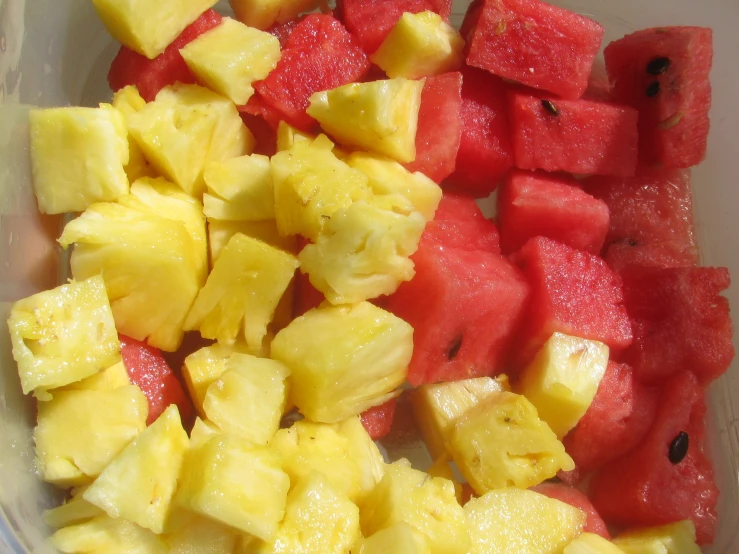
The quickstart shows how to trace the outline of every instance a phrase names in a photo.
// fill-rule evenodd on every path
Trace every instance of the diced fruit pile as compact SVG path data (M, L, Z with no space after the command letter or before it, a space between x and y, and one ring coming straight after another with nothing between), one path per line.
M65 504L46 512L54 546L64 553L567 554L697 553L715 537L718 489L704 449L706 386L726 371L734 355L725 268L698 267L689 170L705 156L710 101L711 31L692 27L647 28L605 48L609 86L589 80L605 29L592 20L536 0L474 0L459 32L449 25L450 0L342 0L334 12L302 14L320 6L316 0L230 0L236 19L213 12L214 0L160 0L154 3L93 0L102 20L122 46L109 71L113 102L96 108L36 109L30 115L32 168L40 211L74 214L58 241L71 251L71 282L15 303L8 325L23 391L39 400L35 444L40 477L69 492ZM426 473L403 459L387 463L374 440L408 430L396 413L412 415L433 462ZM474 200L497 206L496 219L487 219Z

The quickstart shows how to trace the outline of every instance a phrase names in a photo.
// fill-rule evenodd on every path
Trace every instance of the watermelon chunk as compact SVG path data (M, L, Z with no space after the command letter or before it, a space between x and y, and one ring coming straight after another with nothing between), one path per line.
M612 355L622 351L631 344L632 338L631 324L623 304L622 280L598 257L543 237L537 237L529 240L514 257L522 269L531 288L531 298L518 339L515 362L520 367L529 362L548 338L555 332L603 342L610 347Z
M254 84L255 89L267 105L282 114L287 122L305 131L310 131L315 125L315 120L306 114L310 96L315 92L332 89L342 85L360 80L370 68L370 61L341 23L328 14L311 14L297 24L288 38L277 66L267 78Z
M693 371L704 385L726 372L734 355L732 339L733 333L728 300L719 294L731 284L727 268L668 268L664 269L631 267L623 272L625 305L632 321L634 341L623 358L634 367L635 375L643 382L656 383L683 369Z
M416 136L416 159L404 166L411 172L419 171L439 184L454 171L462 134L462 123L460 119L462 100L462 73L454 72L426 78L422 92ZM439 129L445 129L442 134Z
M633 176L636 169L638 153L638 133L637 129L638 113L633 108L586 100L556 100L517 92L511 94L511 118L512 140L516 166L523 169L543 169L549 171L563 171L578 174Z
M595 57L599 50L604 31L601 25L585 17L538 0L476 0L469 8L462 30L463 36L467 41L467 63L508 79L570 99L581 98L588 85L588 80Z
M610 360L592 403L575 428L568 433L563 441L567 452L575 462L579 472L585 473L601 467L627 453L639 443L648 431L654 419L657 406L657 391L642 384L634 378L633 368Z
M461 116L462 134L454 172L448 181L458 190L479 198L488 196L497 186L500 180L513 165L513 153L510 137L510 127L508 117L507 90L502 80L486 72L470 67L465 67L462 72L463 76Z
M659 164L667 168L688 168L704 160L710 123L708 114L711 104L711 87L709 77L713 59L712 29L695 27L663 27L639 31L612 43L605 50L605 60L615 99L639 109L640 161L647 165Z
M501 237L501 247L506 254L519 250L527 240L536 236L543 236L556 240L573 248L599 254L609 228L609 212L606 204L583 191L572 178L544 173L516 170L509 173L497 196L497 216Z
M703 451L704 422L706 409L703 392L696 377L691 372L680 372L664 384L654 424L640 444L624 456L614 461L595 474L590 484L589 495L594 505L606 522L626 527L662 525L690 518L695 523L698 544L710 544L715 536L717 498L719 493L711 464ZM670 447L682 431L688 436L687 454L681 460L676 446Z
M281 48L285 47L288 40L293 31L303 18L297 18L281 24L276 23L271 27L266 30L279 40Z
M568 504L581 510L586 514L587 518L583 531L596 534L610 540L611 536L605 523L587 496L582 492L572 487L553 483L542 483L542 484L532 487L531 490Z
M371 408L360 415L361 423L369 435L372 440L378 440L384 438L390 432L392 425L398 399L394 398L382 404Z
M492 221L485 218L481 210L475 201L468 197L445 192L435 214L434 220L427 223L423 236L426 240L435 242L443 246L471 251L480 250L500 255L500 239L497 227Z
M212 9L205 12L182 32L161 54L152 60L122 45L109 70L108 77L109 87L115 92L129 85L135 85L144 100L152 102L161 89L176 82L188 83L196 83L195 78L182 57L179 50L207 31L214 28L222 21L222 17Z

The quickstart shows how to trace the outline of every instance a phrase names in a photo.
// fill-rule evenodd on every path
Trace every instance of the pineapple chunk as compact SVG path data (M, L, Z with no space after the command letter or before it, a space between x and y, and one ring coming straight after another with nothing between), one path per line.
M701 550L697 544L694 523L689 520L682 521L662 526L647 528L624 532L612 542L626 554L700 554Z
M185 452L189 445L189 439L182 426L177 405L171 404L160 417L118 454L85 492L83 498L107 512L110 517L123 518L159 534L163 532Z
M413 347L412 340L413 329L404 321L366 301L355 305L325 307L311 310L294 321L277 334L271 346L271 357L286 364L291 369L291 399L307 418L317 422L334 423L386 402L399 394L394 390L404 382Z
M245 439L257 445L266 445L278 430L281 418L286 404L287 388L286 380L290 371L281 363L273 360L259 358L245 354L233 353L226 363L226 371L208 387L203 403L203 410L210 421L225 432Z
M412 391L410 398L415 418L418 423L420 432L432 459L439 459L447 456L448 452L446 445L450 439L456 421L465 413L484 399L496 393L506 390L505 381L488 377L483 377L452 382L424 385Z
M282 120L278 123L277 132L277 151L279 152L291 149L296 142L305 141L313 141L316 137L308 134L294 127Z
M276 220L260 221L221 221L212 219L208 221L208 226L211 260L211 265L215 263L228 242L235 234L240 233L258 240L276 248L287 252L296 253L297 249L297 238L293 235L283 236L278 232Z
M210 346L204 347L191 354L185 359L182 374L189 392L190 397L201 416L206 417L202 407L208 387L218 379L226 370L226 365L229 359L234 352L248 353L242 344L228 346L217 343Z
M53 400L38 404L37 426L34 431L37 461L42 478L46 481L64 487L84 484L95 478L126 445L145 429L148 412L147 399L136 385L131 385L110 391L100 391L86 390L57 392Z
M123 115L109 104L101 104L99 108L69 108L33 109L29 112L32 168L34 189L38 202L40 212L48 214L83 211L94 202L113 201L129 192L129 183L124 167L129 161L128 135Z
M8 321L14 357L17 364L24 395L33 392L41 400L48 400L50 396L47 391L88 377L120 361L120 345L111 309L102 279L98 274L88 280L66 284L49 291L44 291L16 302L12 307Z
M534 359L523 371L517 388L536 408L540 418L547 423L559 438L564 437L575 426L585 413L592 402L605 371L609 357L609 349L607 345L597 341L583 339L555 332L541 348Z
M403 281L409 281L415 274L413 262L409 258L416 250L427 220L420 213L414 212L409 214L386 208L378 203L361 200L335 213L325 225L324 232L315 243L307 245L299 255L301 271L309 275L311 284L325 295L326 299L333 304L354 303L384 295L392 294Z
M124 168L128 177L128 181L132 183L142 177L155 177L156 173L153 168L147 161L142 150L130 134L128 134L129 160ZM140 95L135 85L128 85L115 93L113 97L112 105L121 112L126 123L126 129L128 129L128 120L131 115L138 112L146 106L146 102Z
M199 330L203 337L217 340L225 344L233 344L242 333L249 348L255 349L260 348L267 332L267 325L271 321L280 299L290 283L298 264L297 259L292 255L253 238L238 233L231 238L219 257L205 285L198 295L185 323L185 330Z
M300 234L314 241L318 238L326 223L339 209L348 207L354 200L370 198L371 192L367 184L369 179L361 172L353 169L338 159L332 151L333 143L321 134L315 141L299 141L289 150L278 153L270 159L274 186L276 219L279 232L283 235Z
M392 29L379 48L371 57L371 61L379 67L391 78L403 77L409 79L417 79L460 69L464 60L464 41L459 32L447 23L434 11L425 11L420 13L404 13Z
M120 361L110 367L80 381L65 386L58 389L59 391L76 390L87 390L108 391L127 386L132 384L127 370L123 362Z
M410 525L404 522L400 522L390 527L381 530L369 537L361 539L352 551L352 554L430 554L431 551L428 546L428 542L425 537Z
M104 516L105 512L85 500L82 495L83 490L77 492L67 501L63 504L55 508L45 511L43 515L45 523L50 527L54 529L59 529L87 521L99 516Z
M406 522L428 539L429 550L431 554L467 554L471 545L463 510L457 501L454 485L451 481L437 477L432 478L423 472L413 469L407 460L401 460L386 467L385 475L377 486L370 494L361 512L361 525L365 536L370 536L379 531L393 526L401 522Z
M165 540L169 546L169 554L232 554L236 546L239 536L237 532L215 521L193 514L188 514L178 529L167 535Z
M310 422L306 420L297 421L290 428L279 430L269 445L281 458L284 470L289 476L292 485L305 481L312 472L318 471L324 474L335 489L360 506L382 477L384 466L382 455L363 427L358 417L354 416L336 424L323 424Z
M120 554L165 554L169 552L163 540L152 532L124 519L114 519L104 515L87 522L60 529L51 537L51 543L58 551L67 554L87 554L91 553Z
M190 434L190 445L192 448L196 448L204 444L214 436L221 433L221 430L213 423L197 417Z
M539 419L535 407L523 396L507 392L493 393L457 420L449 444L454 460L476 493L481 495L493 489L513 486L527 488L555 476L559 470L571 471L576 466L565 451L564 447L547 425Z
M162 53L182 32L185 28L196 20L202 13L216 4L218 0L158 0L154 4L148 0L92 0L100 18L114 38L129 48L151 59Z
M76 279L84 279L102 272L118 331L137 340L148 339L148 343L165 351L175 351L182 341L184 321L200 287L197 252L187 228L182 222L142 212L117 204L101 203L92 206L78 218L67 224L59 241L65 248L72 243L76 243L71 259L72 273Z
M366 149L405 163L414 161L416 156L415 143L420 102L424 82L400 78L364 83L351 83L332 90L314 93L311 97L307 113L316 119L325 131L344 145Z
M239 105L245 105L254 92L252 83L265 78L276 66L281 57L280 42L275 36L226 17L219 25L201 35L180 50L181 55L190 69L200 82Z
M219 435L188 453L181 475L181 484L177 496L177 502L183 507L266 541L272 540L284 515L287 494L290 486L289 478L280 468L279 459L265 448L250 446L240 439L226 435Z
M624 551L611 542L600 536L589 532L584 532L565 547L562 554L625 554ZM645 553L641 549L639 552ZM700 552L699 549L696 554Z
M469 554L487 554L493 552L497 554L559 554L567 544L581 533L586 520L586 514L579 509L532 491L515 488L504 488L499 490L491 491L479 498L473 498L464 506L473 546Z
M388 195L399 194L408 200L415 210L421 213L427 221L433 220L434 215L442 196L441 188L433 181L420 172L411 173L400 164L387 158L363 152L355 152L348 156L346 162L350 167L362 171L369 179L369 185L376 195Z
M237 19L248 26L263 30L267 30L275 24L282 24L292 20L302 13L310 12L321 6L320 0L228 0Z
M218 220L253 221L275 220L275 207L274 190L272 182L270 160L265 156L254 154L229 159L222 162L211 162L205 168L204 177L208 190L203 199L205 216Z
M219 161L251 153L256 141L243 123L235 106L231 101L205 88L178 83L160 90L155 100L136 113L130 115L128 119L130 132L143 151L147 159L161 174L198 199L205 191L203 172L206 162Z

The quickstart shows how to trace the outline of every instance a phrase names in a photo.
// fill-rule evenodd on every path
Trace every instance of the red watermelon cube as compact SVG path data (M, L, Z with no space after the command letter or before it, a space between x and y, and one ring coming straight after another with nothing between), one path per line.
M517 342L515 365L522 367L531 360L539 349L553 333L558 332L586 339L601 341L610 347L612 354L617 354L629 346L632 340L631 324L623 304L622 280L598 257L544 237L537 237L528 241L515 256L531 288L531 298Z
M588 85L588 80L595 57L599 50L605 29L597 22L564 9L538 0L478 0L471 5L462 28L463 36L467 41L467 63L508 79L570 99L581 98Z
M419 171L439 184L454 171L462 134L462 123L460 116L462 101L462 73L454 72L426 78L422 92L416 137L416 157L414 161L404 166L411 172ZM442 134L439 129L445 129Z
M560 100L513 92L511 96L511 117L512 139L516 166L523 169L543 169L549 171L563 171L577 174L631 176L635 174L638 152L637 112L633 108L588 100Z
M560 501L570 505L579 509L586 514L587 518L583 531L596 534L610 540L611 536L605 523L591 502L585 494L577 489L566 485L551 483L542 483L542 484L532 487L531 490Z
M631 267L623 272L625 306L632 321L634 340L623 359L633 366L637 378L646 383L658 383L679 371L690 370L705 384L717 378L727 370L734 356L733 331L728 300L720 294L729 287L730 277L727 268L647 268Z
M573 178L545 173L514 170L508 174L497 196L497 218L500 230L502 251L507 254L518 250L532 237L543 236L556 240L573 248L599 255L609 228L609 212L606 204L583 191Z
M161 89L176 82L189 83L196 83L195 78L182 57L179 50L207 31L217 26L222 21L222 17L213 10L207 10L195 21L183 30L179 37L168 46L165 51L154 59L150 59L122 46L112 63L108 75L108 80L111 90L117 91L129 85L135 85L144 100L152 102Z
M427 223L423 237L428 241L433 241L442 246L472 251L479 250L496 254L501 254L499 232L494 222L486 218L477 204L472 198L445 192L440 202L433 220Z
M378 440L384 438L391 430L397 403L397 399L394 398L382 404L374 407L360 414L360 421L372 440Z
M281 48L285 47L287 42L293 31L303 18L297 18L282 24L276 23L266 31L271 34L279 40Z
M704 422L706 409L703 391L694 375L689 372L680 372L664 384L655 421L649 432L637 447L611 463L595 474L590 484L589 495L594 505L607 523L627 527L637 527L661 525L691 518L695 525L698 544L705 545L713 542L716 525L716 505L719 492L715 482L713 469L703 450Z
M688 168L704 160L710 123L708 114L711 104L711 86L709 78L713 58L712 29L695 27L662 27L639 31L612 43L605 50L606 65L616 100L639 109L640 161L647 165L659 164L667 168Z

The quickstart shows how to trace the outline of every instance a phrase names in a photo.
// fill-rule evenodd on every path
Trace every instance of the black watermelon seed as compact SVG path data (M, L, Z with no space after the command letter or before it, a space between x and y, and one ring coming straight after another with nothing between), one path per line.
M671 64L671 60L666 57L657 57L648 62L646 68L646 72L650 75L656 76L662 74L668 70Z
M541 101L544 108L553 115L558 115L558 110L556 106L550 101L546 99Z
M651 98L652 97L656 96L660 92L661 88L659 81L655 81L648 85L645 91L646 96Z
M680 431L676 437L672 441L669 446L668 457L670 462L674 465L679 464L687 455L689 447L689 436L685 431Z
M448 358L450 361L455 359L462 345L463 338L462 335L459 335L452 344L448 352Z

